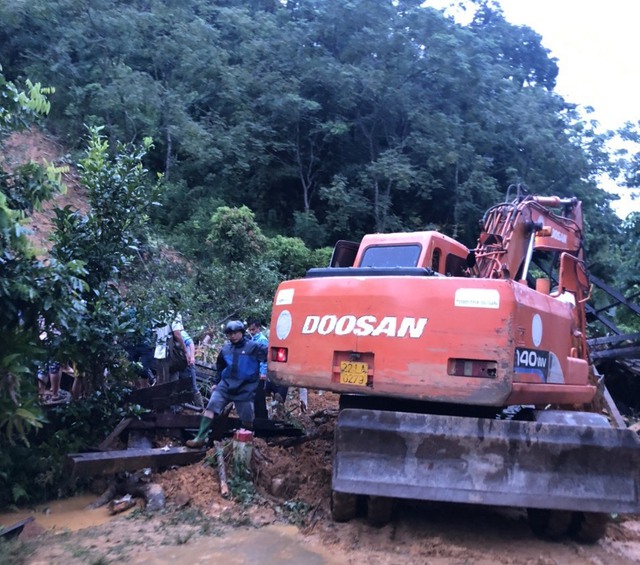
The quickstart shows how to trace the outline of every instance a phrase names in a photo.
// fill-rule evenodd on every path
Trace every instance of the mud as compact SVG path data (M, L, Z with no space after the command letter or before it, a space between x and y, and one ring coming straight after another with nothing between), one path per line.
M605 537L595 544L583 545L569 539L553 542L537 539L528 527L524 510L408 501L397 505L391 523L381 528L372 527L362 515L345 524L331 521L329 503L333 422L337 411L337 396L309 391L309 411L301 413L294 396L287 408L287 416L312 432L314 440L287 448L258 438L254 440L252 467L256 493L246 502L221 497L213 450L203 462L155 474L153 480L164 488L167 503L164 511L149 513L140 509L95 525L91 514L87 512L85 527L58 526L19 541L18 562L14 552L10 563L145 563L162 564L179 561L194 563L220 561L231 564L253 562L276 563L369 564L375 565L472 563L477 564L617 564L640 563L640 516L617 516L609 526ZM44 524L44 515L36 513L36 522ZM52 505L49 517L56 514ZM86 498L78 505L87 505Z

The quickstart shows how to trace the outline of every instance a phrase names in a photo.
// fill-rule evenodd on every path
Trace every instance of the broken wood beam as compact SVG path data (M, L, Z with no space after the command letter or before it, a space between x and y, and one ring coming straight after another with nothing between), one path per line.
M628 346L626 347L620 347L616 348L592 351L591 353L591 357L594 361L597 360L613 358L614 359L636 359L640 358L640 346Z
M177 380L162 384L158 384L154 386L137 389L131 392L126 401L137 404L149 409L165 409L191 400L193 395L191 379L179 379Z
M625 422L614 401L609 391L605 385L603 388L603 396L607 409L617 428L623 429L627 427Z
M224 456L224 449L222 444L218 441L214 441L214 445L216 458L217 467L220 485L220 493L223 498L228 498L229 494L229 490L227 481L226 476L226 472Z
M198 428L201 420L201 415L195 414L184 414L158 413L160 414L149 415L140 420L135 420L130 423L129 429L138 429L147 430L159 428L175 429Z
M304 430L280 420L272 420L260 418L256 418L253 423L253 431L256 437L262 437L260 438L279 436L295 437L304 435Z
M127 430L152 430L157 428L178 429L198 429L202 416L198 414L182 414L160 413L158 414L145 415L141 420L132 420L128 426ZM300 436L304 434L304 430L280 420L272 420L256 418L253 423L253 431L257 437L288 436ZM238 417L228 417L223 431L223 435L227 435L242 427L242 423Z
M22 531L27 524L32 522L35 520L34 516L30 516L22 520L6 527L0 526L0 539L3 538L7 540L12 539L19 536Z
M127 418L123 418L113 431L97 446L100 451L108 451L113 443L129 425L132 422L133 418L129 417Z
M68 454L67 459L71 467L71 475L75 477L80 476L89 476L108 475L128 471L136 471L148 467L153 469L164 468L174 465L187 465L198 461L205 457L206 449L197 450L184 447L165 447L163 448L131 449L125 450L89 453L82 453Z

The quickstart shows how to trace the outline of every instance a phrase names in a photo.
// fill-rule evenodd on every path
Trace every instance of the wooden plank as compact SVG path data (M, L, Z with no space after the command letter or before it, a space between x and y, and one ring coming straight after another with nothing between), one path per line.
M184 447L169 447L165 448L135 449L90 453L67 454L67 459L72 467L72 476L89 476L108 475L128 471L136 471L148 467L154 469L169 467L173 465L187 465L201 460L206 454L206 449L197 450Z
M6 540L12 539L18 536L23 530L25 525L35 520L34 516L30 516L20 521L15 523L4 528L0 525L0 538L4 538Z
M616 405L609 391L605 385L603 392L603 397L610 415L617 427L623 429L627 427L625 422Z
M276 420L262 419L256 418L253 423L253 430L256 437L269 437L280 436L295 437L304 435L304 430L298 427L288 424L284 421Z
M593 275L590 275L589 278L591 282L595 284L599 288L607 293L616 300L637 314L640 314L640 307L634 303L629 301L627 298L615 289L607 284L605 282Z
M226 477L226 472L223 446L219 441L215 441L214 444L217 465L220 485L220 493L223 498L228 498L229 494L229 489Z
M202 416L197 414L182 414L160 413L155 415L146 417L142 420L133 420L129 425L128 429L133 430L152 430L158 428L181 429L197 429L200 424ZM253 430L256 437L291 436L300 436L304 434L304 430L279 420L272 420L256 418L253 423ZM242 423L239 418L233 417L228 417L225 428L227 434L242 427Z
M634 333L630 334L622 334L588 339L587 342L590 347L601 345L612 344L618 344L625 341L635 342L640 340L640 333Z
M131 392L127 399L130 403L138 404L146 408L155 410L168 408L173 405L177 405L192 400L191 379L179 379L168 383L159 384L152 387L148 387L137 389Z
M123 418L113 431L97 446L100 451L105 451L109 449L113 443L127 427L131 422L134 419L130 417L128 418Z
M599 351L592 351L590 354L593 360L610 358L617 359L636 359L640 358L640 347L636 346L636 347L631 346L629 347L624 347L612 349L607 349Z
M201 415L197 414L175 414L167 412L153 415L149 417L145 417L141 420L135 420L131 422L129 429L144 430L150 430L158 428L179 429L194 428L198 428L201 420Z

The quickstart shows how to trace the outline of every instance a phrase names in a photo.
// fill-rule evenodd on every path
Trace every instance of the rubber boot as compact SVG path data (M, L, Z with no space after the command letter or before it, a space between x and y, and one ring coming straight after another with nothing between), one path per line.
M194 393L194 402L195 406L199 408L200 410L204 410L205 407L203 398L200 392L198 391Z
M266 380L260 379L258 387L254 399L254 408L255 418L265 419L269 418L266 401L266 393L265 388Z
M194 439L186 441L186 446L190 448L201 448L205 445L208 432L212 425L213 419L208 418L203 416L200 423L200 427L198 433Z

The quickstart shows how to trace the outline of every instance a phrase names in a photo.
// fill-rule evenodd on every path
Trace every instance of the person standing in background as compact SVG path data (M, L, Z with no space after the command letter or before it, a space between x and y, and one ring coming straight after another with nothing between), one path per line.
M203 399L197 385L196 375L195 354L195 345L193 340L186 330L182 330L181 333L185 346L187 355L187 368L180 373L180 378L187 378L191 380L191 382L193 393L193 401L195 406L202 410L204 409L204 404Z
M266 404L267 384L267 361L260 363L260 379L255 397L254 404L255 418L268 419L268 412ZM261 323L256 319L249 319L247 323L247 330L252 340L258 343L268 345L268 340L261 330L262 328Z
M180 313L172 314L167 317L169 321L161 322L155 326L156 338L156 343L154 355L157 376L159 384L163 384L179 379L179 373L170 373L170 364L169 339L171 336L183 349L187 356L186 347L181 333L184 329L182 321L182 317Z

